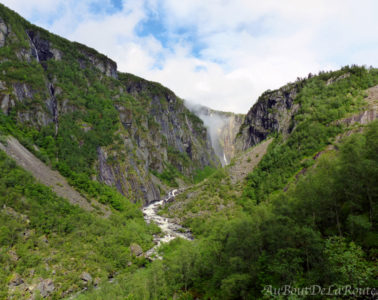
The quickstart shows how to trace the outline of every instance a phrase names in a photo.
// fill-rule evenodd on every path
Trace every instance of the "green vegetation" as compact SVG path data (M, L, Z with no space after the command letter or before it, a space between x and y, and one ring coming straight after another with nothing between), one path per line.
M202 181L206 178L207 178L213 174L218 169L213 168L209 166L207 166L202 169L197 170L194 176L194 180L193 178L194 183L198 183Z
M321 157L316 167L310 170L294 185L286 192L282 191L271 196L271 202L263 202L250 209L248 213L239 211L234 217L230 218L213 215L202 221L205 225L201 234L192 242L176 240L161 249L164 260L154 262L146 268L120 278L115 285L105 285L104 289L81 295L78 299L102 299L108 297L115 299L168 299L174 295L180 299L194 299L198 297L205 299L253 299L263 297L264 286L269 285L278 288L287 284L297 288L313 285L340 287L346 285L354 287L375 287L378 283L375 275L378 240L376 232L378 189L376 185L378 178L378 122L376 121L362 134L355 134L338 145L340 152L333 151Z
M171 187L178 187L178 184L176 180L178 178L182 178L183 176L175 167L168 163L167 164L166 162L164 171L160 173L156 171L152 171L153 174L166 184Z
M131 255L129 247L131 243L138 243L145 251L152 246L152 234L159 231L155 225L146 226L141 212L137 206L127 201L123 201L124 208L122 213L113 212L112 216L108 219L97 217L70 204L65 200L56 196L50 189L36 182L29 174L17 167L14 161L6 157L0 150L0 261L2 268L0 276L0 298L6 298L8 290L8 280L12 274L18 273L28 285L35 283L36 278L52 278L54 282L59 283L52 296L59 297L68 289L78 290L84 287L84 283L80 278L80 274L84 271L89 272L93 278L99 277L103 283L108 277L115 273L126 273L134 271L138 266L145 263L143 259L136 258ZM18 297L22 295L23 289L15 292L14 296ZM133 263L132 267L127 267L129 262Z

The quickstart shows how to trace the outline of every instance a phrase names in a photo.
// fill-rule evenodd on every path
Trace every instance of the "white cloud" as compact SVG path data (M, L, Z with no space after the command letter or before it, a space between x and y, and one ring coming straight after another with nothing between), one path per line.
M117 61L120 70L133 73L164 84L175 91L179 96L214 108L246 113L258 96L266 89L277 88L285 83L318 71L324 69L338 68L342 65L355 63L378 66L378 39L376 35L378 31L378 19L376 15L378 8L378 2L374 0L332 0L288 0L284 1L266 0L262 1L246 0L123 0L123 10L111 15L94 13L91 9L92 0L3 0L2 2L32 21L70 39L89 45ZM175 38L169 41L169 48L155 37L151 35L141 37L136 34L136 26L151 15L160 17L166 29L166 39ZM178 36L178 28L190 30L185 35L192 34L192 40ZM199 56L193 54L192 47L200 45ZM104 6L111 6L110 0L99 2Z

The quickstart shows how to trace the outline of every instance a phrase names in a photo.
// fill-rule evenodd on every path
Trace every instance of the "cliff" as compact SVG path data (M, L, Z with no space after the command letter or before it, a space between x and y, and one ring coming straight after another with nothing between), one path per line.
M244 120L245 115L241 114L235 114L231 112L226 112L214 110L204 106L187 103L187 105L191 110L194 113L202 120L207 128L209 133L208 137L216 154L223 165L228 165L233 157L235 156L236 151L235 144L235 140L240 127Z
M207 166L217 167L219 162L207 138L207 131L202 121L189 111L173 92L157 83L151 82L135 76L118 72L116 63L93 49L61 38L31 24L0 4L0 60L2 72L0 74L0 107L3 114L2 123L14 128L7 133L17 134L39 157L68 177L79 187L84 176L86 182L92 179L113 187L132 201L149 202L160 198L160 191L164 192L166 185L177 185L175 177L180 177L182 182L190 182L195 172Z
M239 132L236 139L236 148L238 152L243 151L257 144L266 139L269 134L275 133L289 134L294 127L293 118L294 114L299 111L299 104L295 104L294 101L298 92L300 83L288 84L277 90L273 91L268 90L260 96L257 102L251 108L247 114L243 123L240 128Z

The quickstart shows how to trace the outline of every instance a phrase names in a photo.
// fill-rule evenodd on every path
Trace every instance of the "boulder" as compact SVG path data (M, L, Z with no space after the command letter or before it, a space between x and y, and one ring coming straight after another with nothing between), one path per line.
M18 286L22 284L24 282L20 275L16 273L17 274L14 274L11 278L9 282L9 286Z
M28 239L35 234L35 230L33 229L29 229L25 230L22 234L22 235L25 241L26 240Z
M98 286L101 282L101 279L98 277L97 276L94 280L94 286Z
M46 236L47 235L42 235L41 238L40 236L38 240L43 243L46 244L48 244L48 240Z
M15 262L19 260L19 256L17 254L14 250L9 250L8 253L9 256L11 261Z
M139 256L143 254L143 250L142 250L141 246L140 246L137 244L134 243L130 245L130 250L132 254L132 255L137 256Z
M54 291L55 287L53 281L50 279L46 279L44 280L43 280L38 284L36 289L39 290L41 296L44 297L44 298L48 296Z
M92 277L89 273L85 272L83 272L80 277L82 280L88 283L92 282Z

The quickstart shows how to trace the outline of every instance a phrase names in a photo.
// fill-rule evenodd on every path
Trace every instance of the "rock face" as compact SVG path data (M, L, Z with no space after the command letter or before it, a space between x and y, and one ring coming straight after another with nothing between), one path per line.
M260 96L256 104L254 104L246 116L236 139L236 147L237 151L243 151L257 144L266 139L269 134L277 132L278 133L287 134L291 132L294 126L293 119L294 114L298 111L299 105L293 102L298 92L298 88L296 84L293 84L289 84L275 91L267 91Z
M81 52L90 62L94 67L107 76L112 77L115 79L119 78L118 77L117 70L117 64L112 60L104 56L100 55L96 52L91 51L91 49L82 49ZM84 64L81 60L82 66L86 67L85 66L85 62Z
M5 23L1 17L0 19L0 48L4 46L5 44L6 37L8 33L8 28L6 24Z
M54 57L54 55L50 50L50 43L48 40L41 38L40 33L32 30L27 30L27 34L29 37L31 42L31 46L32 54L37 60L41 62L46 61Z
M245 115L214 110L204 106L190 104L187 101L186 104L192 112L196 114L204 123L208 130L209 135L208 136L210 142L216 154L223 165L228 165L235 154L235 139L240 127L243 122Z
M218 138L220 147L223 151L223 156L221 161L226 165L228 165L233 157L234 157L236 153L235 142L236 136L239 131L240 127L244 120L245 115L237 114L231 114L226 118L224 123L222 127L218 130L219 134ZM217 114L217 112L214 113Z
M151 170L156 174L163 173L168 165L172 166L185 176L191 176L196 170L208 165L217 166L219 162L207 137L207 132L202 122L184 106L183 101L176 96L173 92L157 83L148 81L130 74L120 74L119 79L123 84L119 94L126 93L138 101L138 105L142 106L144 111L141 115L132 108L120 103L115 103L123 129L122 135L124 154L118 153L105 148L98 149L98 160L99 180L109 185L113 185L123 194L132 199L143 198L146 204L160 199L160 192L153 180ZM120 162L121 155L128 155L127 161ZM117 158L109 163L109 157Z

